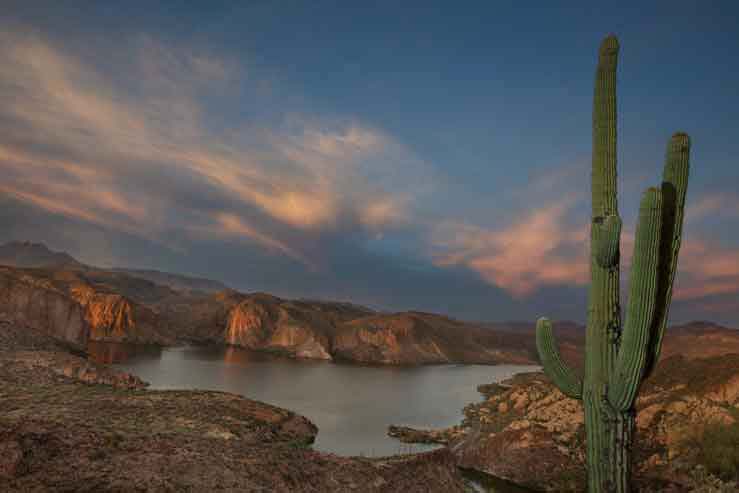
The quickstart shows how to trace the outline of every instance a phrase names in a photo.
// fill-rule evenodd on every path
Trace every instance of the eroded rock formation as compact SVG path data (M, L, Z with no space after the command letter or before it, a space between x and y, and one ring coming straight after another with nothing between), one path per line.
M89 325L84 316L84 310L75 300L52 286L39 281L34 278L14 269L0 267L0 319L16 322L21 325L33 327L53 337L83 346L87 343L90 331Z

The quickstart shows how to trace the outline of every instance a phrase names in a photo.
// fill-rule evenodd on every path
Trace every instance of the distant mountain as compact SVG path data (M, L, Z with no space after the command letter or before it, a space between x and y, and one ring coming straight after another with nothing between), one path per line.
M85 269L89 267L84 265L68 254L64 252L58 252L51 250L45 245L41 243L21 242L16 241L0 245L0 265L35 268L41 267L50 268L81 269Z
M192 292L213 293L230 289L227 285L219 281L204 278L187 276L154 270L119 268L114 268L113 271L148 280L157 284L168 286L175 290L187 292Z
M36 268L78 270L93 270L98 272L109 271L127 275L145 280L180 291L193 292L212 293L228 289L230 288L221 282L204 278L194 277L153 270L120 268L106 269L96 267L80 262L70 255L64 252L55 252L42 243L36 243L15 241L0 245L0 265L4 265L23 268Z
M6 266L0 266L0 319L25 324L57 337L81 344L91 340L162 344L195 343L225 344L284 354L295 357L379 364L490 363L534 364L538 362L533 322L478 323L461 321L438 314L419 312L381 313L359 305L340 302L284 299L265 293L241 293L215 281L148 270L122 269L101 269L82 264L67 254L53 251L40 244L12 243L0 247ZM663 356L689 353L691 357L709 356L731 347L739 353L739 332L703 321L669 329L662 352ZM561 322L554 325L563 359L577 367L582 364L585 328L573 322Z

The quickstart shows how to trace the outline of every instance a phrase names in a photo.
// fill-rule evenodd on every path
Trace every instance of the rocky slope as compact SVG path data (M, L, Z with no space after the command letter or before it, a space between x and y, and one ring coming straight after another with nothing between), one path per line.
M192 298L186 303L174 305L168 302L161 309L182 334L192 340L208 340L247 348L277 352L297 357L379 364L475 363L489 364L502 363L531 363L533 355L529 349L518 347L518 335L493 332L439 315L416 312L388 314L377 313L367 308L351 304L303 300L287 300L262 293L246 294L230 291L203 298Z
M171 344L175 342L175 338L171 336L166 323L147 303L176 295L172 290L146 281L104 271L51 269L23 269L0 266L0 311L6 319L44 330L49 333L84 344L89 340L138 342L144 343Z
M518 337L512 333L509 337L440 315L418 312L405 312L393 314L379 314L352 320L340 325L333 340L333 352L337 358L370 363L398 364L403 363L440 363L459 362L489 364L501 363L522 364L532 364L532 354L528 349L517 346Z
M503 383L479 386L485 400L465 407L463 424L449 429L428 431L391 427L390 434L404 441L446 443L461 465L490 473L538 489L552 491L581 491L584 486L584 433L583 415L579 403L566 397L550 383L544 373L521 374ZM691 349L686 355L669 355L661 361L656 374L646 382L637 403L637 437L635 453L635 470L640 491L690 491L696 466L704 465L729 475L723 479L732 482L730 468L739 468L739 353L732 355L730 346L722 350L716 347L708 358L697 358ZM717 452L728 465L704 464L712 454L701 451L712 446L704 435L708 429L726 441L722 446L729 452ZM699 333L689 341L684 330L678 329L667 345L694 342L704 336Z
M85 269L88 267L75 259L70 255L64 252L58 252L51 250L42 243L22 242L15 241L0 245L0 265L6 265L20 267L34 268L38 267L62 269Z
M521 335L514 332L493 331L438 315L416 312L384 314L354 304L309 300L288 300L262 293L243 294L233 290L205 293L192 287L216 286L190 280L179 290L152 280L183 286L179 277L161 273L99 269L76 262L62 262L66 267L37 267L46 263L55 265L64 254L52 252L41 245L11 244L12 248L6 246L6 260L22 259L33 267L0 266L5 296L0 296L0 313L5 313L7 318L77 340L147 343L170 345L184 342L226 344L257 350L277 352L295 357L379 364L472 363L532 363L535 349Z
M79 492L168 491L311 492L464 492L466 487L448 450L380 459L348 458L312 451L309 447L318 431L307 419L286 410L227 393L198 391L146 391L138 378L95 364L69 352L66 345L33 328L0 321L0 491L75 491Z
M155 270L115 268L111 271L128 275L128 276L147 280L159 285L167 286L179 292L194 294L204 294L215 293L230 289L228 286L221 282L209 279L196 277L188 276Z

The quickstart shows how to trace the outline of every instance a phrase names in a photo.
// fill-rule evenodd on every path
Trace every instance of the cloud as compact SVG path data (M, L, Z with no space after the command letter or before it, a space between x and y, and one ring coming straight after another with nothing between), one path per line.
M739 249L731 249L699 239L688 238L681 249L678 267L678 280L675 291L675 299L683 301L702 299L712 296L732 294L739 295Z
M220 226L214 232L217 234L228 235L240 237L248 237L254 239L267 248L278 251L313 268L315 266L301 254L282 242L262 233L239 217L233 214L224 212L216 215L216 223Z
M439 225L432 236L434 263L438 266L463 266L477 273L482 279L509 292L516 298L528 297L542 287L560 285L584 285L590 282L589 267L589 225L571 226L568 218L576 201L572 199L564 199L551 205L533 210L516 222L498 229L486 228L468 224L448 221ZM727 303L711 304L706 298L728 295L739 295L739 249L725 247L688 234L681 248L674 294L674 300L682 302L701 300L701 306L725 307ZM634 237L633 228L623 230L621 238L622 264L622 280L627 283L633 253Z
M570 284L583 285L589 281L589 270L586 249L587 229L581 227L573 228L566 223L565 216L573 202L568 198L552 206L533 211L518 221L499 230L484 229L477 226L451 222L440 225L432 235L432 242L437 251L434 256L436 266L462 265L476 272L485 280L508 291L516 297L528 296L541 286Z
M686 222L696 222L714 216L720 216L739 217L739 196L731 193L713 193L715 194L705 195L701 197L687 207L686 214Z
M284 108L273 111L270 126L258 121L229 120L220 109L238 105L256 109L260 102L242 87L261 83L245 76L245 68L227 59L189 47L172 48L144 35L122 44L121 53L113 53L114 63L105 60L107 53L73 54L54 41L16 29L7 29L0 37L0 170L4 177L0 192L51 212L166 243L172 229L192 232L213 231L240 236L281 255L309 264L297 233L309 238L342 228L360 229L371 233L398 226L414 200L406 185L416 175L428 175L425 164L394 138L352 118L304 116ZM404 170L400 181L387 180L397 165Z

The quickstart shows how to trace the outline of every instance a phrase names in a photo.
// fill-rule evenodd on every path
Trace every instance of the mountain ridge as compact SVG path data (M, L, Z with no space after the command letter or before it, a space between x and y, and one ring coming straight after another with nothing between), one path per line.
M84 346L89 341L127 342L168 346L186 343L224 344L283 354L292 357L394 365L442 363L517 364L537 364L533 322L476 323L458 320L446 315L421 311L381 312L354 303L303 299L287 299L261 292L244 293L228 288L221 290L203 290L192 284L180 285L181 276L157 271L129 269L100 269L80 263L66 253L51 251L42 244L16 242L0 246L2 260L20 259L25 266L0 266L0 315L9 320L29 325L65 340ZM692 354L713 354L715 346L739 347L739 332L708 322L698 322L673 328L662 353L669 356L687 346ZM563 358L575 366L581 366L585 327L570 321L555 323ZM200 287L211 280L196 277Z

